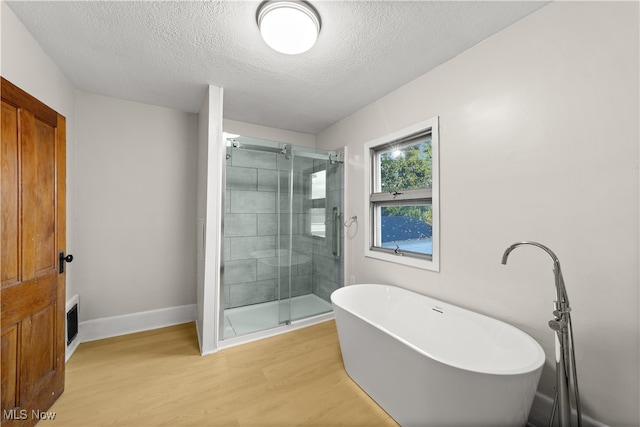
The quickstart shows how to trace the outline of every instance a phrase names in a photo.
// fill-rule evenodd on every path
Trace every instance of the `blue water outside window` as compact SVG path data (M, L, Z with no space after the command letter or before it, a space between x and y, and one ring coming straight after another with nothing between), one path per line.
M389 216L387 207L381 207L381 247L384 248L394 250L398 249L404 252L410 252L425 255L433 255L432 229L432 225L422 219L404 215L397 215ZM410 207L424 213L423 218L431 209L431 205L410 206Z

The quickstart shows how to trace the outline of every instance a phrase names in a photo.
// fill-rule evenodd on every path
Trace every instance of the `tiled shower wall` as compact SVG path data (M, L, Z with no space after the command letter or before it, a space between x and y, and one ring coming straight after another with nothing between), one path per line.
M224 230L224 309L271 301L289 296L289 273L291 277L291 296L314 293L328 300L331 290L336 289L339 282L340 259L332 253L333 223L329 220L327 224L327 239L309 235L309 220L308 209L312 203L310 196L310 175L316 170L323 169L326 162L298 156L293 156L293 173L291 173L291 160L280 154L240 149L227 149L231 156L226 163L226 188ZM336 206L339 200L340 174L329 169L327 173L327 213L331 214L330 202ZM293 205L288 201L293 179ZM293 247L290 271L288 248ZM278 267L278 250L281 255L280 263L284 267Z

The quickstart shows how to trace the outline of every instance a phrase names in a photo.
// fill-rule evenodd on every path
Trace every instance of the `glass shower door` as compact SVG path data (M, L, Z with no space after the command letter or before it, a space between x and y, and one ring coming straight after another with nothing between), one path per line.
M276 301L278 297L278 255L276 251L278 239L277 212L278 188L278 160L280 153L277 146L261 145L244 142L243 147L235 140L227 149L227 160L225 174L225 210L223 226L224 242L224 262L220 300L224 308L221 321L224 326L222 336L229 338L279 326L279 321Z
M225 168L224 258L220 299L222 309L220 314L221 336L225 339L276 327L301 319L332 311L329 295L342 284L341 231L342 172L340 163L329 159L329 152L246 137L236 137L228 140L227 161Z
M328 155L323 158L314 160L314 171L311 177L311 215L309 219L313 241L313 257L312 292L320 301L328 303L328 307L318 306L318 312L331 311L330 296L332 292L342 286L343 268L343 259L342 255L343 241L342 187L343 179L341 162L330 160ZM320 222L321 215L324 215L324 228Z
M281 205L281 222L282 226L281 245L288 250L288 259L284 264L288 267L281 269L289 276L280 282L280 311L281 321L285 323L333 311L330 302L330 294L342 285L342 224L341 219L342 183L342 167L340 162L330 160L327 151L297 147L293 147L288 177L281 176L281 200L288 199L288 203Z
M289 324L291 320L291 290L292 278L295 273L293 246L294 226L294 181L293 167L294 163L291 146L285 145L281 154L278 159L278 196L277 207L278 235L277 239L278 265L277 295L279 324Z

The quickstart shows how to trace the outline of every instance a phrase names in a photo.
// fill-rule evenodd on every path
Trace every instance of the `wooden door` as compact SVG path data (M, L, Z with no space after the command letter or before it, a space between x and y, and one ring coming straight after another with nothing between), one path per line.
M64 390L65 336L65 274L59 274L59 253L65 252L65 166L65 118L9 82L2 78L1 83L2 113L1 120L1 233L1 292L0 296L1 316L1 392L2 426L30 426L48 415L47 410Z

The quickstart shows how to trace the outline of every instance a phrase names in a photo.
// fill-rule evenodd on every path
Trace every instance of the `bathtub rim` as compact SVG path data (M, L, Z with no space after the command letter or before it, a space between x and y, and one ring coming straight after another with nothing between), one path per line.
M425 294L422 294L399 286L380 284L364 283L345 286L334 291L331 295L331 303L336 314L338 309L354 316L395 339L428 358L448 367L482 375L502 375L506 376L523 375L527 375L542 369L546 361L546 354L540 344L526 332L508 323L490 316L437 299ZM500 323L533 344L533 347L537 349L537 356L533 362L521 368L505 370L483 369L475 369L448 361L440 357L437 357L394 333L381 325L372 322L360 315L346 309L334 300L334 294L344 289L356 287L380 287L394 288L431 300L438 304L442 304L489 319L492 321ZM336 327L337 325L338 316L336 316Z

